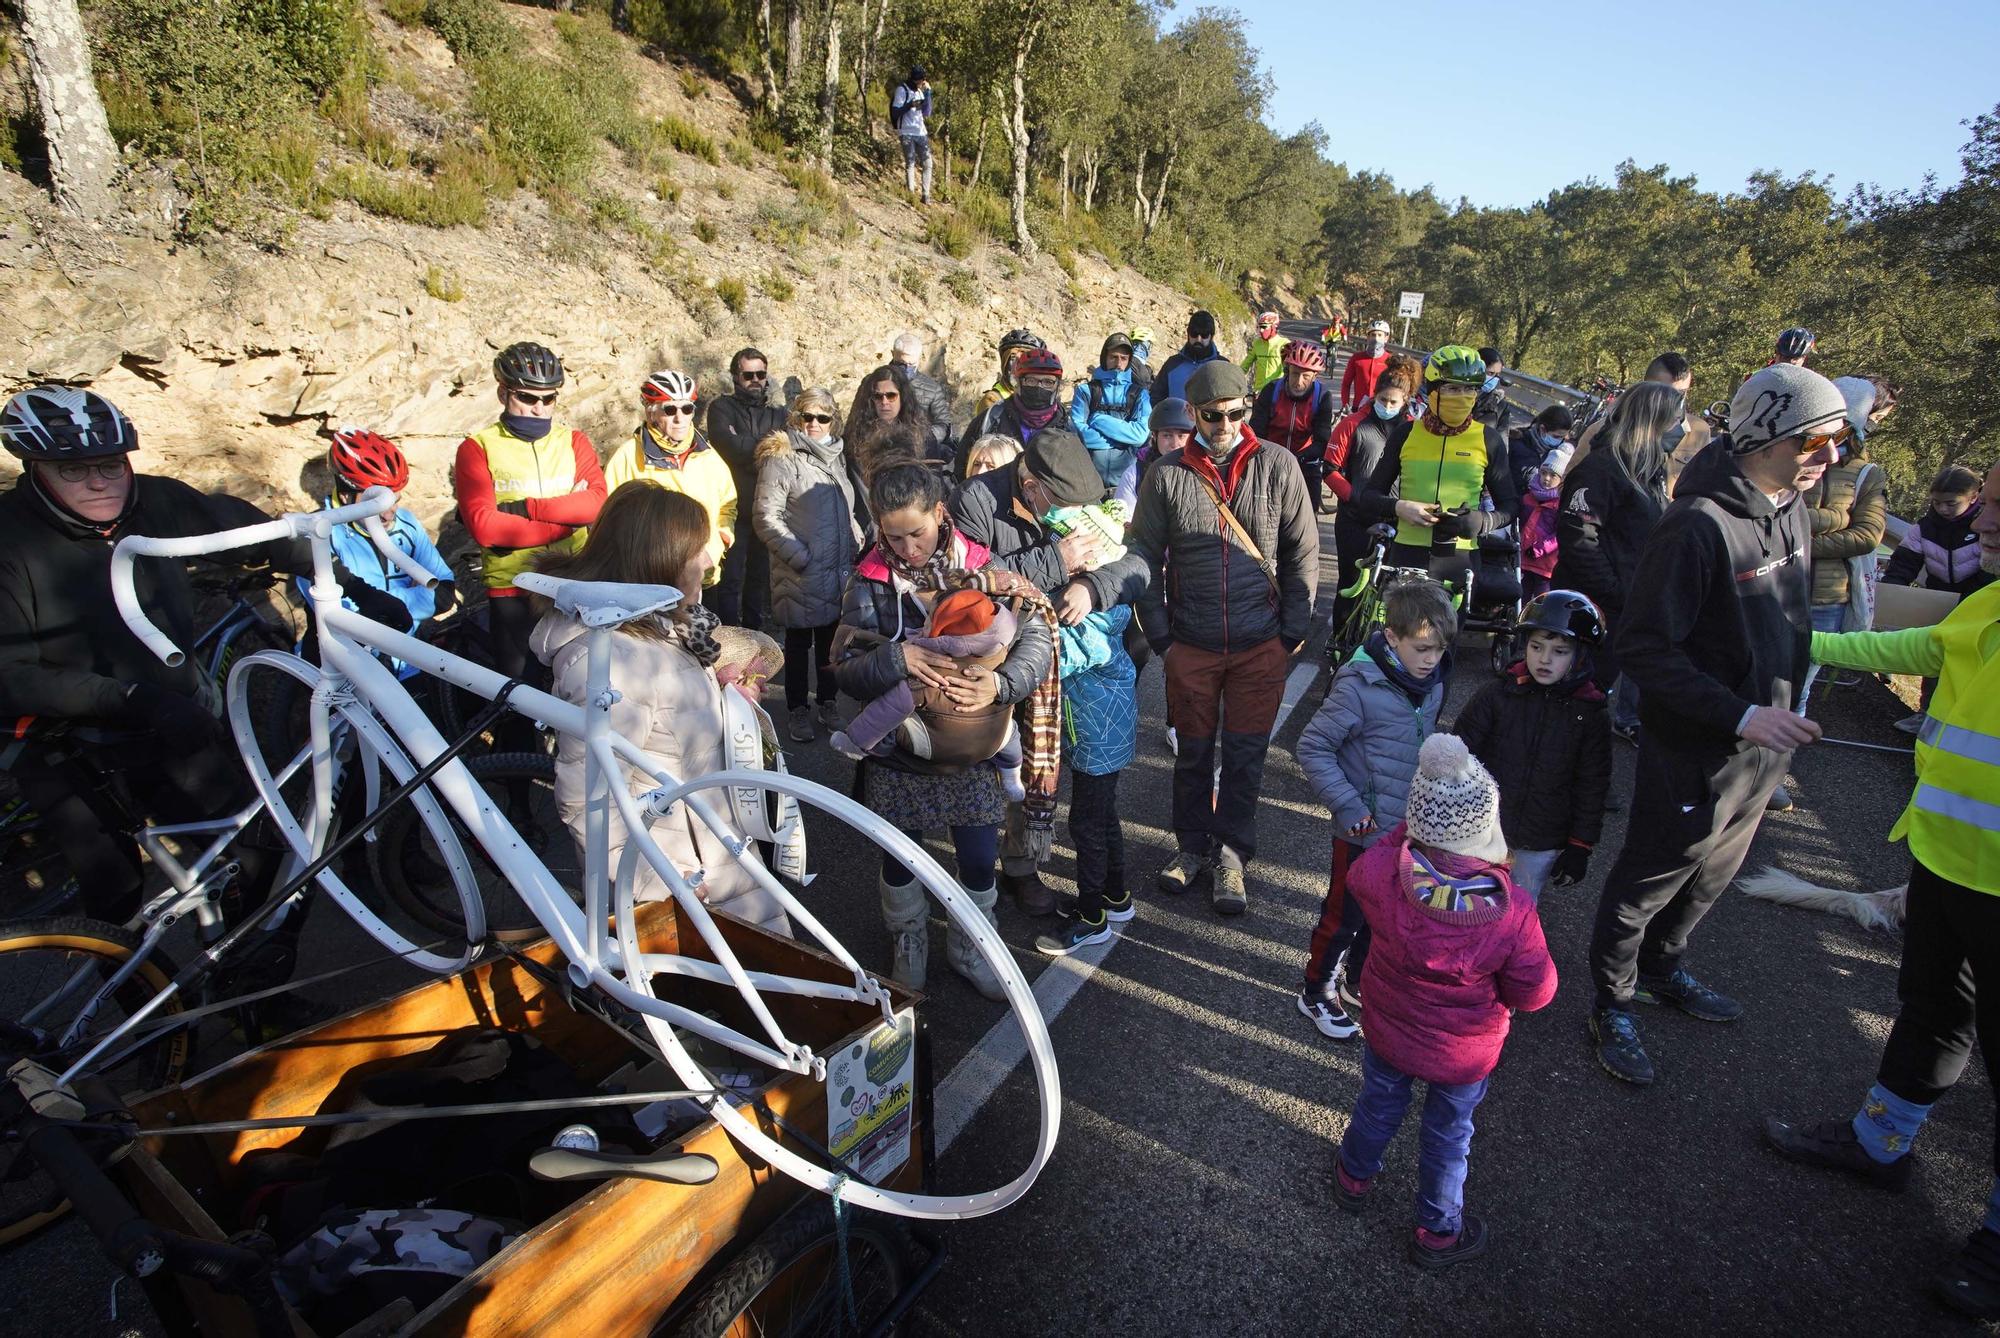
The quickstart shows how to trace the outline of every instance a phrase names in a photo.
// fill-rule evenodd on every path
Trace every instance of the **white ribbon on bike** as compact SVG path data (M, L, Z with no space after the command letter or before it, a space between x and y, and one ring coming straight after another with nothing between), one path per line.
M728 800L736 821L751 839L773 843L772 871L804 887L814 876L806 872L806 844L803 820L797 801L789 794L776 794L754 784L738 784L727 787ZM732 771L773 771L789 774L773 720L760 706L732 684L722 689L726 739Z

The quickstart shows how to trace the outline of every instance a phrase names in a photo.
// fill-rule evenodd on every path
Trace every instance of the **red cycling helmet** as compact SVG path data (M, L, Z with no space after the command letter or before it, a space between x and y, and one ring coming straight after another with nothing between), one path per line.
M336 431L329 453L329 464L338 480L357 491L380 485L399 492L409 483L409 468L406 458L394 443L371 430L349 427Z
M1038 375L1056 377L1059 381L1063 374L1063 365L1058 355L1045 348L1029 350L1016 364L1013 371L1013 379L1016 384L1028 376Z
M1300 367L1320 374L1325 371L1325 358L1323 350L1319 344L1305 340L1294 340L1285 347L1280 360L1285 366Z

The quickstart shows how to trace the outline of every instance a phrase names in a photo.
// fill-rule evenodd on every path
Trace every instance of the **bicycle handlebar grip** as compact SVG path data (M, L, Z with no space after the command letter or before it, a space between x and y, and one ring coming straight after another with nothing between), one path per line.
M139 549L129 546L133 541L129 538L121 541L114 549L111 564L111 579L114 601L122 619L147 649L169 667L178 667L185 659L184 653L149 619L139 605L134 582L133 565Z
M68 1129L32 1113L22 1117L18 1125L27 1150L45 1170L121 1270L138 1279L157 1271L166 1261L166 1244L157 1228L145 1221Z

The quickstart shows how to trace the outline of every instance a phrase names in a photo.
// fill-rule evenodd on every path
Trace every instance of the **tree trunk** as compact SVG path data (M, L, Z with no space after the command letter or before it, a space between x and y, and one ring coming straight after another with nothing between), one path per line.
M778 103L778 87L773 55L773 33L771 0L758 0L756 25L761 67L762 86L759 109L767 116L775 116Z
M90 51L76 0L19 0L23 45L50 164L55 203L66 213L84 219L99 220L114 210L117 198L111 184L122 163L92 77Z
M1146 222L1146 205L1147 201L1145 179L1146 151L1142 150L1140 154L1135 172L1135 191L1133 203L1134 223L1144 227Z
M1060 165L1060 208L1061 216L1064 220L1068 219L1070 212L1071 161L1072 147L1066 143L1061 154Z
M784 86L787 93L796 86L804 56L804 24L803 7L807 0L786 0L786 40Z
M872 141L875 134L875 126L870 98L870 84L875 72L876 59L885 29L890 0L876 0L878 6L872 28L868 20L870 0L862 0L861 27L863 38L856 64L856 74L861 103L862 122L865 135Z
M1085 213L1094 213L1094 205L1102 159L1102 147L1091 145L1084 148L1082 155L1083 185L1082 190L1082 208Z
M1038 5L1030 13L1017 31L1010 88L1011 101L1007 113L1007 129L1012 155L1011 213L1016 246L1024 258L1034 258L1039 247L1029 230L1026 212L1028 185L1029 138L1025 115L1026 85L1026 66L1042 21Z
M835 118L840 80L840 47L842 32L842 19L838 0L827 0L826 8L824 77L820 94L819 158L822 169L831 177L834 173L833 150Z
M1177 159L1179 144L1171 144L1166 159L1157 181L1154 197L1150 204L1143 209L1143 220L1142 243L1149 239L1161 220L1169 177Z
M975 189L979 185L983 169L983 161L986 150L989 125L989 112L982 99L981 116L977 135L975 157L973 162L969 187Z

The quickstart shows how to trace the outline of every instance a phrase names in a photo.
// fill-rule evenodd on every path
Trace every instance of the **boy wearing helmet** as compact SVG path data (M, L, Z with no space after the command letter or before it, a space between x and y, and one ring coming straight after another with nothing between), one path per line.
M1251 379L1253 393L1259 393L1283 374L1283 354L1291 341L1279 333L1279 312L1267 310L1259 314L1256 334L1250 342L1247 354L1241 365Z
M1288 341L1282 352L1283 376L1259 386L1250 420L1251 430L1263 441L1284 447L1299 460L1315 512L1322 511L1322 483L1326 468L1326 453L1335 420L1333 394L1319 381L1326 364L1321 346L1306 340Z
M432 587L420 586L379 551L360 525L339 526L330 537L336 560L361 579L398 599L408 610L414 625L449 612L455 602L454 573L415 514L401 505L383 520L392 541L436 578ZM332 493L324 500L327 509L350 505L368 488L382 486L398 493L408 484L409 470L405 457L393 442L365 428L349 426L336 431L328 456ZM399 676L410 677L418 671L398 663ZM310 587L310 577L299 576L301 590Z
M1385 320L1376 320L1368 326L1363 348L1350 357L1342 378L1340 397L1341 413L1346 414L1364 407L1373 395L1375 382L1387 365L1390 355L1389 351L1390 327Z
M1494 777L1501 793L1501 827L1511 850L1512 880L1530 899L1538 900L1545 886L1564 888L1581 883L1601 834L1612 769L1611 730L1605 695L1594 682L1591 650L1601 643L1606 625L1594 603L1579 592L1553 589L1529 601L1516 631L1519 658L1501 679L1487 683L1461 711L1453 728Z
M698 394L694 379L675 369L653 373L640 387L643 418L632 439L605 463L606 489L613 491L627 482L643 482L686 494L702 504L710 520L708 555L712 564L705 573L704 586L714 586L720 578L724 555L734 542L739 501L734 479L728 465L695 424Z

